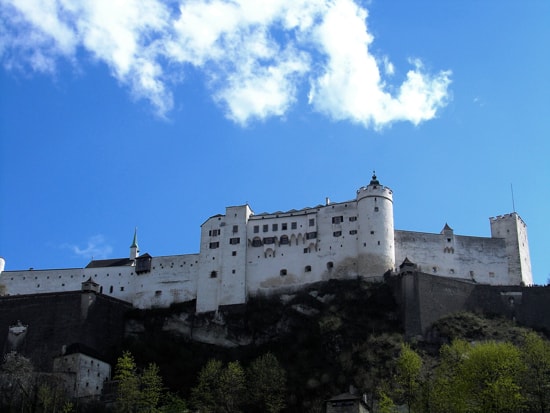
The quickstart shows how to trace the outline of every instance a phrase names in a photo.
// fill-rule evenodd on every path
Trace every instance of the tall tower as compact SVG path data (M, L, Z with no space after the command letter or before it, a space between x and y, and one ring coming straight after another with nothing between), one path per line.
M504 238L506 246L506 254L508 258L508 278L503 280L502 284L517 285L522 284L529 285L533 284L531 265L526 225L519 215L514 212L504 215L490 218L491 234L492 238Z
M135 260L139 255L139 249L137 241L137 228L135 228L134 234L133 241L130 247L130 259Z
M357 192L357 205L359 234L358 241L358 272L365 277L382 277L385 272L395 267L394 223L393 214L393 193L391 189L380 184L374 172L368 187L361 187Z

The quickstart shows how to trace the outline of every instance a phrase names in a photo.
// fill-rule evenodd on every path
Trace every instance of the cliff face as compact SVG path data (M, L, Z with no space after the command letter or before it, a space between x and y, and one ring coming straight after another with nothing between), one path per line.
M132 311L127 318L127 346L139 360L154 360L159 364L168 385L185 393L194 385L198 373L207 360L215 358L225 361L238 359L245 366L257 356L269 351L275 354L287 372L289 385L297 411L306 411L303 403L316 399L321 400L329 395L338 394L352 383L373 385L380 379L399 351L402 330L395 301L388 285L384 283L367 283L358 279L343 281L333 280L311 286L295 294L269 298L255 297L245 306L224 307L217 313L195 315L193 303L164 310Z

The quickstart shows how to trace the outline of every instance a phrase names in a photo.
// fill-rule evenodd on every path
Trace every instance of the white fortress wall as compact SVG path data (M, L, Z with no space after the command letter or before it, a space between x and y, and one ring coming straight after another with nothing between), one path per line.
M10 295L76 291L81 290L81 283L91 278L95 283L99 284L101 293L132 303L139 308L149 308L153 306L168 306L173 303L191 300L196 297L196 282L198 271L198 254L190 254L162 257L153 257L152 262L151 272L137 275L133 265L44 270L4 271L1 275L0 281L7 289L6 293ZM99 264L102 261L92 261Z
M505 244L502 239L453 235L452 232L438 234L395 230L396 262L398 266L406 258L418 265L420 271L446 277L461 278L494 285L505 284L508 270Z
M174 303L189 301L196 298L199 269L199 254L187 254L168 256L152 257L151 272L136 274L135 269L131 272L127 284L128 294L125 299L116 294L112 295L130 302L138 308L167 307ZM114 290L119 289L119 293L123 294L120 290L121 285L115 285ZM106 293L104 284L93 279L104 287L102 292Z

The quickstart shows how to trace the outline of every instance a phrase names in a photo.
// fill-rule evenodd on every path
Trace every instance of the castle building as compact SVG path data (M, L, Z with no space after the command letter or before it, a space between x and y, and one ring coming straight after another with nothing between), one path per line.
M100 292L131 303L138 308L168 307L172 303L196 300L196 312L216 311L219 306L245 303L250 296L294 290L311 283L330 279L363 277L367 279L379 280L406 260L415 263L419 271L445 277L492 285L532 285L532 277L526 225L516 212L490 219L491 237L458 236L447 223L439 234L394 230L393 192L373 175L369 184L358 189L354 199L344 202L331 203L327 198L325 205L282 212L254 214L249 205L227 207L225 213L208 218L201 226L200 252L192 254L153 257L148 254L140 255L135 232L128 258L93 260L84 268L16 271L4 271L4 261L0 259L0 282L8 295L81 290L81 284L87 280L93 281Z

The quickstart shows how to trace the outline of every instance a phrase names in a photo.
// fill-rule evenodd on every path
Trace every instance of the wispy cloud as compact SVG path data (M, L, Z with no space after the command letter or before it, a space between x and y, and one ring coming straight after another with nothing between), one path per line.
M88 239L85 247L81 247L77 245L71 244L63 244L62 247L63 248L71 250L76 256L81 257L88 259L102 259L106 258L110 256L113 250L111 246L106 243L104 236L100 235L94 235Z
M310 84L308 98L312 108L336 120L349 120L370 127L380 128L395 121L409 121L415 124L431 119L447 103L451 72L427 73L419 60L412 62L411 68L401 85L389 82L396 69L387 56L376 56L368 49L374 39L367 26L367 10L352 0L274 0L267 2L252 0L183 0L167 3L157 0L97 0L90 2L77 2L70 0L0 0L0 55L6 69L29 68L36 71L54 73L59 59L65 59L76 65L83 54L109 66L113 76L130 90L135 97L148 100L161 117L169 113L174 104L171 89L176 81L185 81L185 72L193 67L204 72L213 99L224 111L225 116L242 125L254 120L283 115L300 99L305 85Z

